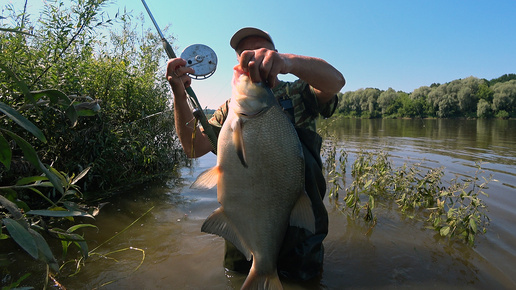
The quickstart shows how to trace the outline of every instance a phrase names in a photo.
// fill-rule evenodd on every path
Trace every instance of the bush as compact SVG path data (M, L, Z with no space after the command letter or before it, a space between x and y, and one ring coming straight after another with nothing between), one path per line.
M495 116L497 118L503 119L507 119L511 116L510 115L507 111L503 110L501 110L497 112Z
M0 61L22 80L29 80L26 90L35 91L50 88L60 91L76 104L85 102L84 107L101 108L94 117L79 119L72 123L67 118L66 113L58 112L49 100L40 100L37 105L26 103L21 92L5 72L1 72L0 93L5 104L20 111L39 127L48 140L46 144L37 143L34 137L28 136L28 140L40 155L44 163L51 164L65 172L79 172L91 166L90 172L81 182L81 186L88 191L110 190L122 185L128 185L152 178L159 174L170 173L178 162L184 160L174 129L168 86L162 68L166 60L159 36L148 31L140 33L128 14L119 15L113 19L106 19L102 13L106 1L98 0L85 3L72 1L68 6L58 2L46 2L42 15L36 25L30 22L29 16L22 17L13 12L12 19L18 19L18 27L34 26L33 35L6 33L0 34L0 41L3 52L0 57ZM9 172L2 169L0 183L11 182L20 176L20 172ZM97 29L115 25L109 35L103 35ZM20 129L5 122L8 129L21 134ZM15 151L13 160L18 163L20 153Z
M159 37L147 31L139 37L127 14L118 18L122 26L121 32L110 34L111 44L97 35L96 29L112 23L111 19L104 21L101 12L106 0L73 1L68 6L60 1L47 1L41 18L33 25L26 13L16 14L14 8L8 7L13 19L18 22L15 28L0 28L0 128L0 240L12 240L32 257L47 264L47 278L51 272L57 273L67 257L68 249L76 245L79 250L79 261L84 261L91 252L79 230L85 227L96 227L77 219L92 218L95 207L84 205L82 190L112 189L117 186L131 184L154 177L158 174L173 172L176 164L184 158L175 134L167 83L160 68L165 60ZM60 259L55 256L48 242L52 238L60 243L63 255ZM28 275L24 275L15 282L4 276L1 281L9 288L16 288ZM32 34L22 28L35 26Z

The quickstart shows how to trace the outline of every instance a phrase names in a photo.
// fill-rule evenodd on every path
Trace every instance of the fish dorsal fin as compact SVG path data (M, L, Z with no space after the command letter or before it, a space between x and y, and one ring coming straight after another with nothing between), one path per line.
M231 242L238 250L246 256L247 260L251 260L252 255L249 249L245 245L240 238L239 234L230 221L221 207L219 207L206 219L201 228L201 231L207 233L215 234L220 236Z
M237 154L240 160L242 165L246 168L248 168L248 165L246 159L246 154L245 147L242 130L243 123L242 119L238 117L232 122L231 127L233 131L233 144L235 145L236 151Z
M306 229L312 233L315 233L315 219L313 211L311 206L311 202L306 192L303 189L303 193L300 196L295 205L291 213L290 220L290 225Z
M218 165L214 167L206 170L201 173L190 187L192 188L199 189L209 189L214 187L217 183L220 172L220 169Z

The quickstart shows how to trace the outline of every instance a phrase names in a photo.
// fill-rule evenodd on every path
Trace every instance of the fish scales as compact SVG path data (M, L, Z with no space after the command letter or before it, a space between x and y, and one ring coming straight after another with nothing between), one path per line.
M304 164L303 151L295 129L276 101L271 99L271 95L260 85L251 83L248 77L237 72L234 81L234 90L228 115L219 135L217 163L216 167L200 175L195 184L199 185L208 180L216 180L218 201L221 205L203 224L201 231L219 235L230 241L249 259L253 258L253 266L242 288L278 289L282 287L277 274L277 259L285 233L289 224L306 228L313 232L315 222L308 197L304 191Z

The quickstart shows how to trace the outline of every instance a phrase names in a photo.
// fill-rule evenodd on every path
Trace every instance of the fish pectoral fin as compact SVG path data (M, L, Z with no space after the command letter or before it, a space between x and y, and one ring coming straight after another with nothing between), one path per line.
M235 145L236 151L237 154L240 160L242 165L246 168L248 168L248 165L246 161L246 154L245 147L242 130L243 122L241 118L237 118L233 121L232 125L233 135L232 134L233 140L233 144Z
M315 233L315 217L312 209L311 202L306 192L303 191L296 203L291 213L290 220L290 225L295 226L306 229L312 233Z
M251 252L241 239L239 234L221 207L219 207L205 220L201 228L202 232L219 235L224 238L230 242L243 254L244 254L247 260L251 260L252 254Z
M215 167L209 169L202 172L192 184L189 188L202 189L208 189L212 188L217 184L218 178L220 174L220 170L219 166L215 166Z

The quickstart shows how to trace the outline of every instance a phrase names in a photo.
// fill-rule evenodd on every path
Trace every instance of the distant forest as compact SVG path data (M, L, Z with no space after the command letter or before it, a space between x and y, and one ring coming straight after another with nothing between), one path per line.
M490 80L476 78L472 76L464 79L459 79L443 84L435 83L429 86L423 86L409 93L392 89L382 90L374 88L367 88L338 94L339 100L339 106L337 110L340 114L351 117L366 118L459 118L463 117L470 118L516 118L516 74L506 74L498 78Z

